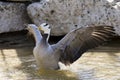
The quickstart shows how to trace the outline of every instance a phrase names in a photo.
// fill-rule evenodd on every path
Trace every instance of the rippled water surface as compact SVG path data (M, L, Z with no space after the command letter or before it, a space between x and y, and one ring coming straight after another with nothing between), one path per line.
M89 51L84 54L83 55L81 58L71 65L66 67L62 64L60 64L61 70L38 70L36 66L35 60L32 54L33 45L29 44L31 42L27 42L29 41L23 39L24 43L20 45L16 45L20 47L16 47L16 48L13 46L19 43L9 43L14 47L4 46L4 45L8 45L6 41L3 45L3 42L1 40L0 45L0 80L120 80L120 41L118 40L109 42L109 43L104 46L101 46L95 49ZM19 40L18 37L17 40ZM21 43L20 40L19 42ZM20 46L23 45L25 46Z

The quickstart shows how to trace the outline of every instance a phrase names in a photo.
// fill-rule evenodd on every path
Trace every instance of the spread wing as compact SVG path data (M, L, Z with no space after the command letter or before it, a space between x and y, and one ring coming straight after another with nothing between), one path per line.
M109 26L93 26L95 27L80 28L70 32L71 33L69 33L61 40L56 44L57 46L58 47L59 47L62 52L61 53L60 61L64 63L64 64L68 64L72 63L78 59L81 55L89 49L96 47L100 45L104 42L108 40L108 39L114 35L114 31L113 27Z

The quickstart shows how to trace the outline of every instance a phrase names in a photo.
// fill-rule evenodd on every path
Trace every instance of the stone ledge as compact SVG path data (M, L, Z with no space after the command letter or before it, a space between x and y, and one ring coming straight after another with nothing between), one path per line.
M22 30L23 30L25 26L24 25L24 24L29 23L31 22L27 14L26 9L27 6L23 3L12 3L0 2L0 33L7 32L15 31Z
M32 2L39 2L41 0L0 0L2 2L15 2L19 3Z

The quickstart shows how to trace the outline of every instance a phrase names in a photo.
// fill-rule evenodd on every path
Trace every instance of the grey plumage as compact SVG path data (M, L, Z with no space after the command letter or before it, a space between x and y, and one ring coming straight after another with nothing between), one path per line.
M42 47L42 49L39 48L41 48L40 46L42 45L38 44L39 46L37 50L36 51L38 52L34 54L40 54L36 56L42 56L43 54L45 59L46 58L47 59L41 60L42 59L44 58L41 57L37 57L36 59L37 63L41 62L39 66L44 65L45 68L50 69L57 69L58 67L58 62L60 61L66 65L70 64L77 60L82 54L88 50L98 46L102 44L106 41L108 41L112 36L113 38L114 32L114 30L112 26L108 26L102 25L104 26L94 26L83 28L79 28L72 31L68 33L65 37L61 39L58 43L51 45L48 43L47 39L46 37L46 39L45 43L49 45L46 47ZM48 27L44 29L41 29L45 27L45 22L43 26L43 23L41 28L41 26L39 27L40 31L43 31L43 39L44 37L47 32L48 31L48 36L46 36L49 37L50 33L50 31L48 30L46 29L50 29ZM40 43L43 45L45 45L42 42ZM42 58L40 59L38 59L38 58ZM43 49L45 50L42 50Z
M104 26L93 26L84 28L80 28L72 31L69 33L61 40L56 44L56 48L57 47L62 50L61 57L60 56L60 61L64 63L64 64L68 64L72 63L78 59L82 54L88 50L98 46L102 44L106 41L110 39L112 36L113 38L114 32L114 30L112 26L108 26L102 25Z

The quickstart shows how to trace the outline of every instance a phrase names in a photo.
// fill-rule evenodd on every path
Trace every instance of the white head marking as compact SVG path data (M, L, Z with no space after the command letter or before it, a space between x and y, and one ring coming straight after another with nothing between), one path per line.
M51 26L46 23L42 23L40 26L40 31L41 29L44 33L45 34L50 34L51 28L49 27Z

